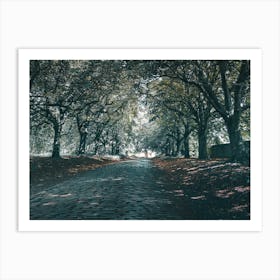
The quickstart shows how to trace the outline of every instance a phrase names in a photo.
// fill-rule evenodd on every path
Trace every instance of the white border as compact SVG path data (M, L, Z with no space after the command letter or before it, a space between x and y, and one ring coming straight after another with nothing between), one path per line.
M261 49L20 49L18 52L18 60L19 64L18 73L19 81L18 85L19 105L19 159L18 164L19 176L18 197L19 201L18 210L18 230L21 231L261 231L262 225L262 162L260 155L262 148L262 129L261 125L262 121L262 94L261 90L262 86L261 53ZM194 221L141 221L106 221L80 220L74 221L42 220L38 221L29 219L29 61L33 59L79 59L83 60L96 59L133 59L138 60L175 59L232 59L246 59L251 60L251 187L251 219L244 221L206 221L202 220Z

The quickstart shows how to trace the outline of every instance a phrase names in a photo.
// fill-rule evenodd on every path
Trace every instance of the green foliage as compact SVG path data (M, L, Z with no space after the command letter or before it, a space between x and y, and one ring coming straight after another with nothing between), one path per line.
M162 61L141 60L137 61L129 60L38 60L30 62L30 153L53 153L54 157L60 154L86 153L91 154L117 154L139 152L149 149L158 153L176 156L198 156L206 159L209 146L230 141L233 145L241 139L250 140L250 66L248 61ZM237 131L240 135L234 135L232 131Z

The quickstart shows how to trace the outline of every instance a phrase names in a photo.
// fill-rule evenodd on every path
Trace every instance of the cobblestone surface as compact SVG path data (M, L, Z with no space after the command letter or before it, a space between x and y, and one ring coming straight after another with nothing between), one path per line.
M154 166L150 160L146 159L139 159L110 165L94 170L86 172L64 182L39 190L35 188L31 190L30 199L30 218L40 220L75 220L79 219L104 220L112 219L117 220L138 219L136 220L183 219L195 219L195 214L188 203L190 200L184 190L170 182L165 172Z

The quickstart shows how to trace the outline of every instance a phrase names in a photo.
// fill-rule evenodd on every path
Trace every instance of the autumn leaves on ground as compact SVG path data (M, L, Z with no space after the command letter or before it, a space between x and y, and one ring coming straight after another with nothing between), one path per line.
M201 207L208 210L207 213L203 213L201 218L205 219L218 216L223 217L226 219L250 219L250 168L237 163L232 163L222 159L207 160L187 159L154 159L154 163L160 168L164 169L170 175L170 180L175 181L178 185L182 186L182 191L177 194L187 195L191 198L193 207L197 208Z
M35 188L46 187L53 184L58 183L67 179L71 178L80 173L88 170L92 170L103 166L112 163L118 162L119 160L114 160L114 158L98 157L79 157L69 156L55 159L48 157L30 157L30 182L31 190Z
M193 211L198 219L221 219L225 220L236 219L250 219L250 167L242 165L238 163L232 163L224 159L203 160L165 157L157 157L152 160L154 168L164 171L170 186L174 186L173 194L177 197L181 196L184 202ZM32 157L30 163L31 193L40 190L47 190L48 186L63 182L87 171L103 167L109 164L118 164L122 161L135 160L134 158L113 159L92 157L71 157L56 159Z

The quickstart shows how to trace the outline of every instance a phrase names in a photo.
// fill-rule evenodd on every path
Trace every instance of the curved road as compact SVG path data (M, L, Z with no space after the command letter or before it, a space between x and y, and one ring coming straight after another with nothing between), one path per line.
M173 219L193 219L194 215L188 206L189 199L181 188L171 183L165 172L154 166L150 160L146 159L138 159L105 166L97 169L80 174L74 178L72 178L43 190L32 190L30 200L30 218L35 219L46 220L50 219L54 220L99 219L116 219L120 220L135 219Z

